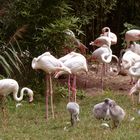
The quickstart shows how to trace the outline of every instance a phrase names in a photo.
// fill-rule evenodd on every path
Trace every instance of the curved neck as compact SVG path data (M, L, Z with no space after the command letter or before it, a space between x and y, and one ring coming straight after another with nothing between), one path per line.
M102 61L106 63L110 63L112 59L112 55L107 53L105 53L101 55Z
M135 67L131 67L129 70L129 73L134 76L140 76L140 70Z
M22 100L23 98L24 90L23 88L20 92L20 96L18 98L18 91L15 91L13 94L14 101L15 100L18 102Z
M31 65L34 70L36 68L36 64L37 58L35 58L32 60L32 64Z

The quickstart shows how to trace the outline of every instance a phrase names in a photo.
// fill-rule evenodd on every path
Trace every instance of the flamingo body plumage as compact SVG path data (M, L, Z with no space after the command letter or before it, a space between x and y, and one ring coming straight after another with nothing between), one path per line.
M136 29L131 29L133 30L128 30L125 34L125 40L127 44L127 49L130 45L130 41L139 41L140 39L140 30Z
M52 81L51 74L61 70L62 71L66 71L71 74L71 70L65 66L64 65L63 63L52 55L51 56L50 52L46 52L36 58L33 58L32 63L32 68L36 70L39 69L43 70L46 74L46 89L47 87L46 92L46 120L48 120L48 97L50 94L51 98L51 104L52 112L52 116L54 119L54 115L53 100L53 96ZM47 75L48 73L48 77Z

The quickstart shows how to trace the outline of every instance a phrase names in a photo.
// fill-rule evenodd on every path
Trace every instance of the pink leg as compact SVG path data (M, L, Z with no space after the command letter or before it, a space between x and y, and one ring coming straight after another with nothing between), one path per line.
M76 75L73 75L73 82L72 89L73 97L73 101L76 102Z
M50 88L49 89L51 90L49 90L51 98L51 105L52 117L54 120L54 112L53 99L53 95L52 82L51 74L49 74L49 84Z
M71 86L70 81L71 75L69 73L68 80L68 97L69 103L71 100L71 96L70 94L71 90L70 92Z
M103 79L105 68L104 70L104 65L103 63L101 74L101 88L103 92Z
M49 82L47 81L49 81L48 78L47 73L46 75L46 119L48 122L48 102L49 90Z

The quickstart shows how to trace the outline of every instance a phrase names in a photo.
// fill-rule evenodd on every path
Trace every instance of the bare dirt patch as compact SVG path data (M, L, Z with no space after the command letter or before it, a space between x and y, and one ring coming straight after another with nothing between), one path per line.
M77 75L77 88L79 89L83 89L87 95L93 96L98 94L102 94L101 83L101 74L99 70L97 73L97 65L93 68L90 64L88 74L82 72ZM111 90L120 93L124 94L128 94L129 91L132 86L131 84L130 86L130 76L126 75L121 75L114 73L107 72L105 76L103 78L103 89L106 90ZM66 75L64 79L63 77L60 81L63 83L67 83L67 77Z

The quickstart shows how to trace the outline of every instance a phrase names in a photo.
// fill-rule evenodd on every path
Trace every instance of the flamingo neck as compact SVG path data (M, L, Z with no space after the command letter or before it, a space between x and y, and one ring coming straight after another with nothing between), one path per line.
M13 94L14 101L15 100L18 102L22 100L23 99L23 95L24 91L22 89L20 92L20 96L18 98L18 91L15 91Z

